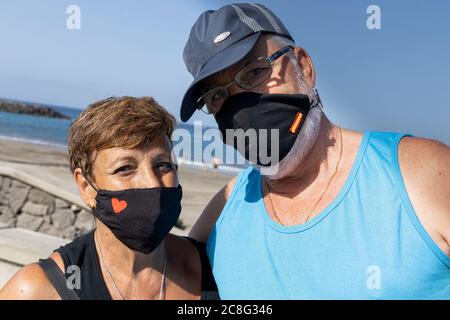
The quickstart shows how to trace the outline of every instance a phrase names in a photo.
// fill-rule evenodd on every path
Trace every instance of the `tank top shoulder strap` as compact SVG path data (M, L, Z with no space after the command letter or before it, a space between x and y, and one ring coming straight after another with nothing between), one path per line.
M65 268L65 275L68 280L73 274L74 270L78 270L80 273L80 279L79 286L74 288L81 300L110 300L111 298L100 270L99 259L95 248L94 235L94 230L86 234L75 239L70 243L55 250L55 251L59 253L63 261ZM77 268L67 268L70 266L74 266Z
M376 132L376 131L368 133L370 136L369 142L370 150L369 152L375 152L378 157L388 163L391 167L395 168L395 162L397 159L398 150L398 146L402 138L412 135L392 132Z
M42 269L47 277L49 281L56 291L62 300L80 300L74 289L68 286L67 280L63 272L52 258L45 259L41 259L37 262Z

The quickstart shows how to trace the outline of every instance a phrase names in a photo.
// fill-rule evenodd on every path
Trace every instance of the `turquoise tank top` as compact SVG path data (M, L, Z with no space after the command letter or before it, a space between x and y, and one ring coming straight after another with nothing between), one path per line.
M270 219L263 202L259 170L249 168L240 173L231 194L208 239L208 253L221 298L226 299L450 299L450 259L431 238L419 221L408 197L399 168L397 152L399 142L405 135L394 133L366 132L363 136L357 155L345 184L330 205L305 224L293 226L283 226Z

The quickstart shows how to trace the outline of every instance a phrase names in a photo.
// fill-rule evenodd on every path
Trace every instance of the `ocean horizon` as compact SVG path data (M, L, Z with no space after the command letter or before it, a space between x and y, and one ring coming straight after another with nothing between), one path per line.
M67 133L72 121L84 110L74 108L55 106L48 106L55 110L70 117L70 119L61 119L14 113L0 111L0 139L23 142L66 149L67 147ZM194 148L194 144L202 143L202 150L206 149L207 142L202 141L202 136L199 136L198 131L194 130L194 125L183 123L177 123L177 128L187 129L191 136L192 151ZM202 156L194 155L189 157L182 157L177 160L185 166L199 167L203 167L207 166L212 168L212 164L204 163ZM220 171L232 173L237 173L247 165L222 165L219 167ZM225 152L231 152L238 155L232 148L225 146ZM210 127L203 127L203 131L210 129ZM174 142L175 147L178 142Z

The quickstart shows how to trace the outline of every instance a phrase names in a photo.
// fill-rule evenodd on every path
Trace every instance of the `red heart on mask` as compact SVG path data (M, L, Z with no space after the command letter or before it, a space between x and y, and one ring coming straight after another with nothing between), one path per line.
M113 198L111 199L113 211L117 214L120 214L127 206L127 202L124 200L120 200L116 198Z

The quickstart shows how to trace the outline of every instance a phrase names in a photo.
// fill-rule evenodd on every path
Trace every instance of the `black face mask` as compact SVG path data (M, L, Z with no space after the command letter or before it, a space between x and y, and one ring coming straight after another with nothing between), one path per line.
M250 156L255 149L257 154L256 163L261 166L268 166L275 165L285 157L291 149L294 144L306 117L310 109L313 105L307 95L299 94L270 94L264 95L252 92L244 92L232 96L227 99L221 109L215 116L217 122L225 142L232 146L242 154L246 159L251 161ZM232 141L226 141L226 129L243 129L244 131L250 129L264 129L268 130L267 135L257 135L257 141L249 141L249 139L245 139L245 150L239 150L237 137ZM270 129L279 129L279 142L278 159L272 159ZM263 154L268 156L269 162L265 159L261 159L260 148L264 148Z
M96 198L96 208L93 210L96 217L109 228L118 239L129 248L145 254L151 253L160 244L177 222L181 212L182 189L180 185L177 187L172 187L133 189L129 189L117 191L98 190Z

